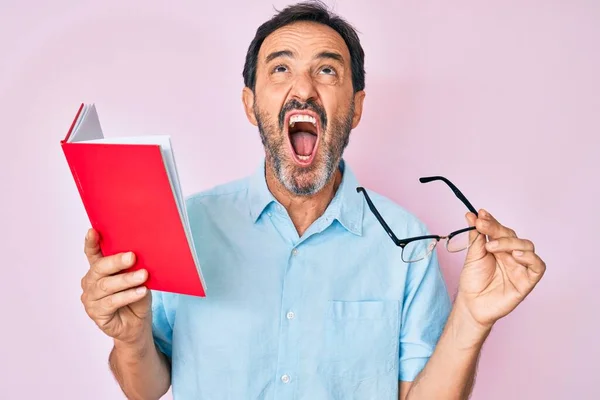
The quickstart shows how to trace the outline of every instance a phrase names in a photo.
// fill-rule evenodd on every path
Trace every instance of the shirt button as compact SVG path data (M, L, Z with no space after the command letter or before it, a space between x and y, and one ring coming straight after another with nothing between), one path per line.
M281 381L286 384L290 382L290 377L286 374L281 377Z
M288 312L286 316L288 320L289 319L290 320L294 318L295 316L294 312L290 311L291 312Z
M270 212L269 212L266 214L270 217L272 217L272 213Z
M295 256L298 254L298 250L295 248L292 250L292 254Z

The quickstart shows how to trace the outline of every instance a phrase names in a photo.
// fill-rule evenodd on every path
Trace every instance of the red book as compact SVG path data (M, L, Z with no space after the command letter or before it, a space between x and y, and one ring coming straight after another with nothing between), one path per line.
M95 106L82 103L65 138L60 143L92 227L100 233L100 246L104 256L131 250L136 256L136 264L127 271L145 268L148 272L148 279L145 284L149 289L205 297L205 284L197 257L178 176L174 155L169 136L152 136L104 138Z

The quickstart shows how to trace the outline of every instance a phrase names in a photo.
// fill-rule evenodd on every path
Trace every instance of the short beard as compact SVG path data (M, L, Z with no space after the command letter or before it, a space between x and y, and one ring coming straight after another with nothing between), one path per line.
M280 111L278 124L271 120L260 110L255 101L253 109L256 118L261 141L265 149L267 160L279 182L291 193L298 196L311 196L322 190L333 177L342 158L344 150L348 146L354 111L354 100L353 98L348 114L342 118L336 119L328 123L326 115L323 109L315 103L310 101L303 104L295 100L289 101ZM295 165L287 156L287 147L284 126L285 114L290 110L306 110L307 108L315 112L321 117L321 134L319 146L325 150L316 154L312 165L305 168ZM315 148L314 152L319 152L320 148Z

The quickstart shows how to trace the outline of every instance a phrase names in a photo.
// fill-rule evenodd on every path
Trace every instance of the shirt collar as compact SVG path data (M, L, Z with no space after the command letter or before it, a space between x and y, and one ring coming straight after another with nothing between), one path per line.
M356 190L358 183L357 179L353 172L343 159L340 163L340 168L342 172L342 180L334 197L325 212L325 217L337 220L345 229L359 236L362 234L362 226L364 207L364 202L362 197ZM250 213L254 223L258 220L267 207L276 200L268 188L265 177L265 160L263 160L250 178L248 195L249 199Z
M269 204L276 201L276 200L268 188L266 183L265 168L265 160L263 160L255 171L250 177L248 193L250 209L250 213L254 222L256 222Z

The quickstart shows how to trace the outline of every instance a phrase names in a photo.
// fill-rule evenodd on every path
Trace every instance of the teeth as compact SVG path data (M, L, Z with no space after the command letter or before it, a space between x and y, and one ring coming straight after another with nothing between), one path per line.
M310 157L310 156L297 155L298 158L303 161L307 161Z
M289 121L289 124L292 128L296 122L309 122L316 126L316 118L312 116L308 115L296 114L291 117Z

